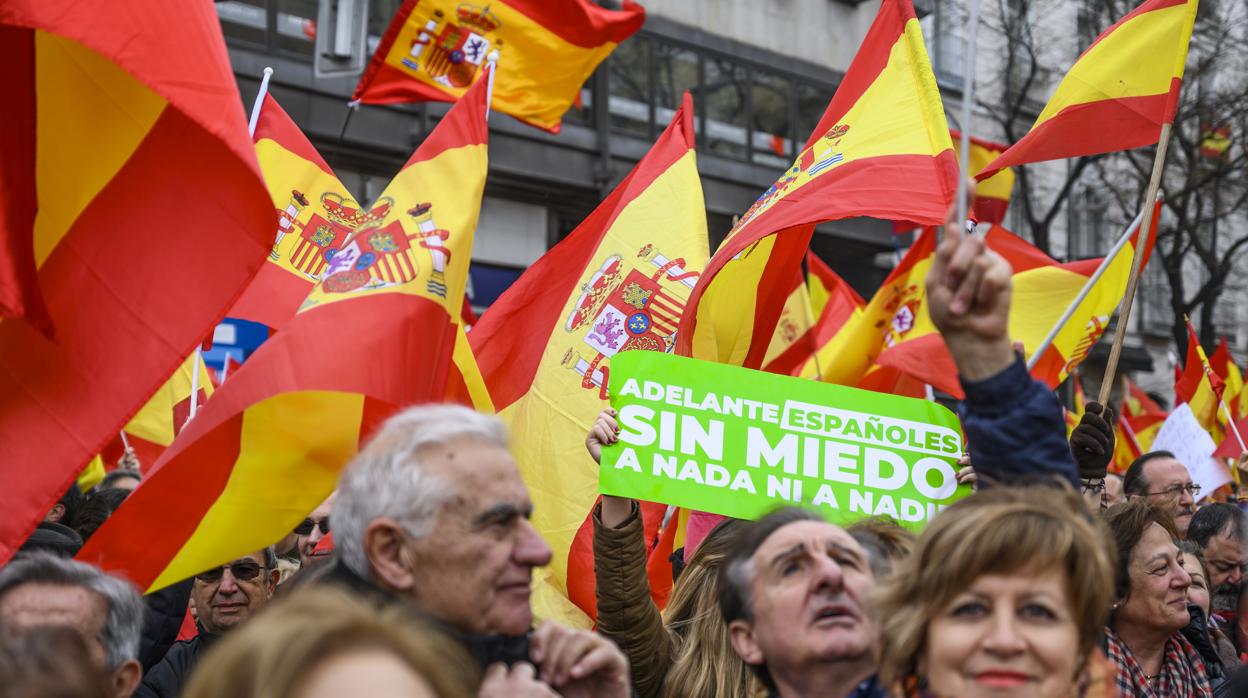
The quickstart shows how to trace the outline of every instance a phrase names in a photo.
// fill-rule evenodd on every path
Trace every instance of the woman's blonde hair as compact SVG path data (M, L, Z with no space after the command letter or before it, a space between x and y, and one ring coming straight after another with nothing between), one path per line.
M274 602L237 630L230 633L212 648L195 669L182 698L286 698L299 688L301 681L328 658L353 651L376 650L392 654L420 676L440 698L468 698L475 696L480 674L468 655L456 644L409 612L395 607L383 608L347 595L344 591L323 587L309 587Z
M900 564L875 598L881 624L880 677L885 686L895 686L916 675L918 661L926 642L928 623L956 596L984 574L1035 573L1058 569L1064 574L1071 615L1078 628L1080 657L1088 656L1105 623L1113 593L1114 566L1105 526L1088 512L1079 496L1069 487L1036 486L1027 488L991 487L960 501L938 515L923 531L911 556Z
M758 693L758 686L748 666L734 651L718 602L719 571L731 550L739 545L750 524L742 520L728 519L717 525L706 537L695 551L675 584L664 614L665 623L672 637L673 662L664 679L663 695L675 698L699 698L703 696L746 698Z

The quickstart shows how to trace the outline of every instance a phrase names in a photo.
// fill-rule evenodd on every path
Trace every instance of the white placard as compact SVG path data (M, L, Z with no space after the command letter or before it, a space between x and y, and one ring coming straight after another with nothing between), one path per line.
M1217 447L1212 438L1197 421L1188 404L1184 403L1171 412L1164 422L1151 446L1151 451L1163 450L1172 452L1178 460L1186 466L1195 484L1201 485L1201 494L1206 497L1219 487L1231 481L1231 476L1226 467L1211 455Z

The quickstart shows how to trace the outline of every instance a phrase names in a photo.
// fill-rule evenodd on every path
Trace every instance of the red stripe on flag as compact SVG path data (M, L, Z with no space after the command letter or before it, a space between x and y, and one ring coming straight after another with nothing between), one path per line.
M266 93L253 139L256 143L265 138L272 140L286 150L319 168L331 176L337 178L332 169L285 111L270 94Z
M1171 93L1096 101L1067 107L1029 132L1013 146L974 176L982 181L1004 168L1021 164L1059 159L1086 154L1096 154L1129 149L1154 144L1158 140L1171 95L1177 91L1177 86L1172 84Z
M180 365L218 321L264 259L276 214L253 168L176 109L165 109L127 163L88 205L40 269L40 282L57 326L58 340L54 345L22 323L0 322L0 441L7 463L6 498L12 503L0 523L0 564L11 554L83 468Z

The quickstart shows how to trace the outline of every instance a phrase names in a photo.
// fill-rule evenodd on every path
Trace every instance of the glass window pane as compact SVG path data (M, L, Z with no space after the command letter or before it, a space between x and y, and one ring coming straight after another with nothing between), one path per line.
M225 0L214 4L222 25L223 33L228 39L235 39L262 45L266 44L266 33L267 19L266 0Z
M754 162L780 168L788 168L794 157L793 135L789 109L792 84L789 80L769 73L755 71L751 91L751 102L753 130L752 142Z
M696 111L702 108L702 99L698 92L698 62L697 55L691 51L660 42L655 42L655 59L656 80L655 89L656 111L656 128L660 130L666 127L679 107L683 93L688 90L694 95ZM700 120L695 120L695 129L700 128Z
M403 0L371 0L368 13L368 23L367 54L370 58L390 24Z
M608 102L611 126L616 129L636 134L645 138L649 138L649 80L648 41L640 37L633 37L618 46L608 60L609 92Z
M801 149L808 139L824 114L833 95L832 91L806 84L801 84L798 88L796 135L797 141L795 149Z
M746 154L746 101L747 81L745 68L728 60L708 57L706 61L706 76L703 90L706 115L706 134L705 143L710 151L744 159Z
M313 56L316 33L317 0L278 0L278 12L276 22L276 40L277 48L309 56Z

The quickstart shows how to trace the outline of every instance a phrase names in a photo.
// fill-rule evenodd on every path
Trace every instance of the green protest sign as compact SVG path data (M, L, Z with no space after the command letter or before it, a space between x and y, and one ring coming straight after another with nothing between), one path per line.
M920 528L940 510L971 491L956 484L957 460L963 449L957 416L936 403L651 352L629 351L613 357L610 376L611 405L618 410L620 441L603 449L599 488L606 494L664 503L752 520L785 503L815 509L832 522L845 523L870 516L889 515L910 528Z

